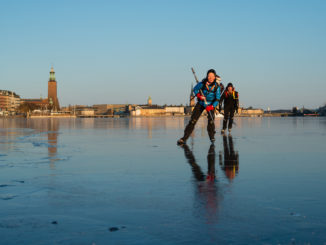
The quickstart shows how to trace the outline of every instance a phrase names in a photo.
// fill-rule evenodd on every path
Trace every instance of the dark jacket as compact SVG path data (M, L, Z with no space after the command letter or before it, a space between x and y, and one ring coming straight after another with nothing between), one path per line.
M222 95L220 99L219 108L220 111L221 109L222 104L224 101L224 111L225 109L225 108L237 110L239 107L239 96L238 92L233 90L234 91L230 94L227 90L225 90Z

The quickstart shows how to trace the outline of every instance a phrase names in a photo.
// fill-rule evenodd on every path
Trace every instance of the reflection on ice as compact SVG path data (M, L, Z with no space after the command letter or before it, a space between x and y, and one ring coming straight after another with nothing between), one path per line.
M211 224L213 223L217 223L218 209L218 203L220 196L218 189L218 184L215 180L216 175L215 168L215 148L214 143L210 145L207 155L207 172L206 176L202 171L200 166L197 163L192 151L189 148L187 144L181 146L184 150L185 156L192 169L193 174L195 178L198 182L195 185L195 210L196 216L200 216L204 215L207 219L207 223Z
M192 151L190 149L187 144L181 146L184 150L185 157L192 168L193 173L196 180L199 181L205 181L203 180L211 181L215 181L215 148L214 144L211 144L208 151L207 158L208 168L206 177L205 175L202 171L200 166L197 163Z
M215 167L216 160L215 145L211 144L208 150L207 157L207 174L205 175L197 161L192 151L187 144L180 146L184 149L184 154L192 170L194 178L198 182L195 182L195 191L196 213L200 216L205 216L208 224L218 223L219 201L223 198L224 188L226 188L218 179L216 182L217 175L217 171ZM235 177L238 172L239 166L239 153L234 151L233 139L231 135L227 136L223 135L223 141L224 155L220 151L219 157L220 165L227 178L231 181Z
M20 119L12 120L14 119L4 120L1 122L3 127L11 127L9 128L3 128L0 132L0 138L2 143L3 143L0 147L5 151L12 149L19 153L20 152L25 155L25 159L24 162L31 163L44 163L44 159L49 159L50 167L53 168L56 161L61 160L57 156L58 141L59 127L60 119L48 118L50 119ZM31 155L26 157L26 151L32 150L25 147L26 144L30 144L36 148L40 148L40 150L32 151L38 154L42 151L42 148L47 148L48 154L47 158L43 157L39 157L36 159ZM64 160L67 157L63 157ZM6 156L5 154L2 156Z
M226 176L230 181L234 179L239 170L239 152L234 150L233 138L230 134L229 136L223 135L223 145L224 153L223 155L221 150L219 156L220 165L222 168Z

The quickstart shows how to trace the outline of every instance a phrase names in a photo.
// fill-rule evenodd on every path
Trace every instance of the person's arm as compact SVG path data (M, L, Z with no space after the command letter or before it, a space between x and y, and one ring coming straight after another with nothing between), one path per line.
M239 95L237 91L235 93L235 105L236 111L238 114L239 104Z
M200 83L199 83L195 86L193 90L194 90L194 93L196 97L200 100L204 100L204 95L203 97L200 91L201 89L203 84L202 83L201 81Z
M213 105L214 108L217 107L217 106L219 103L221 95L220 87L219 86L215 94L215 99L212 105Z

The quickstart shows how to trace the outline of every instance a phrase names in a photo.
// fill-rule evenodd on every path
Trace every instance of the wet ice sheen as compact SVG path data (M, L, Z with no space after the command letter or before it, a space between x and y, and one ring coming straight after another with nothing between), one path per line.
M176 140L181 136L188 118L165 118L57 119L0 119L0 230L1 244L220 244L322 244L326 242L326 221L324 188L326 183L325 152L326 118L238 118L231 137L223 137L217 134L215 146L210 145L206 130L206 118L201 118L186 147L176 147ZM221 121L216 118L216 126L220 129Z

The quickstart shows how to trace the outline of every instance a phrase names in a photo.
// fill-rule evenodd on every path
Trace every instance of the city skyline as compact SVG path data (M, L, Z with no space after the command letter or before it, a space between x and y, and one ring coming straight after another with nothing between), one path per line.
M223 1L176 1L158 1L154 2L142 1L125 1L121 3L100 1L91 2L83 1L57 1L56 3L32 1L26 3L22 1L15 1L0 4L0 29L4 38L0 40L3 49L0 61L0 73L1 89L13 91L25 98L46 97L47 80L50 67L54 66L58 83L58 93L61 105L76 104L144 104L150 95L154 104L188 104L191 83L195 83L189 68L194 67L200 80L204 77L207 70L213 67L221 77L223 83L233 82L240 95L240 103L246 107L251 106L265 109L269 107L273 109L298 107L317 108L326 102L325 66L326 48L324 44L326 40L325 16L326 4L322 1L289 1L285 3L281 1L266 2L254 1L228 3ZM314 89L313 96L307 96Z

